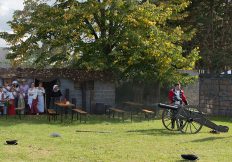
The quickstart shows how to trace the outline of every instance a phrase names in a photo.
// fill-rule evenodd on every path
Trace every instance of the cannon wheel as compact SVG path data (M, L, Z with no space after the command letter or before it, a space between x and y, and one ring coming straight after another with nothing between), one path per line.
M175 116L176 116L175 111L176 110L164 109L162 113L162 122L165 128L172 131L177 131L179 130L177 124Z
M199 119L199 115L196 115L196 113L200 114L201 112L194 106L187 106L183 108L182 109L178 114L177 119L177 126L179 130L183 133L189 133L193 134L198 133L201 129L203 125L195 121L196 119L197 121L197 116Z

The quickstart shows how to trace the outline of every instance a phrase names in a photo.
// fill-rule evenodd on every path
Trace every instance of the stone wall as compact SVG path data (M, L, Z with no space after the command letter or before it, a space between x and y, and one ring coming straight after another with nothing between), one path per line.
M141 83L140 84L131 82L123 82L116 87L116 103L119 104L123 103L127 101L131 101L139 103L147 104L148 105L160 102L160 86L159 84L155 82L151 82ZM168 93L168 91L165 95L165 99ZM163 91L162 92L163 94Z
M65 96L66 89L69 89L69 98L70 96L69 100L71 101L72 98L75 98L77 102L76 101L77 106L82 106L82 97L81 90L78 88L74 86L74 81L65 79L60 79L60 87L62 94L64 94Z
M182 87L184 91L187 98L189 104L194 105L198 105L199 103L199 79L197 79L192 83L191 83L184 87ZM198 71L194 70L184 70L186 71L181 71L188 74L191 76L193 76L198 78L199 74Z
M199 103L199 80L197 80L193 83L189 84L185 87L183 87L183 89L187 98L189 104L194 105L198 105Z
M103 104L114 106L115 104L115 83L113 82L96 81L95 81L94 84L94 93L93 95L94 101L92 102L97 103L105 103Z
M171 88L174 88L172 87L168 87L164 86L162 87L157 83L144 83L139 85L134 83L124 83L117 87L116 88L116 103L118 104L122 103L126 101L131 101L141 103L148 105L150 105L161 102L164 103L169 103L168 96L168 94ZM195 82L184 87L182 87L188 100L189 104L193 104L198 105L199 103L199 82L197 79Z
M86 107L86 111L89 112L93 113L95 112L96 104L99 103L100 103L113 106L115 105L115 85L113 82L101 81L94 81L94 87L90 88L92 86L90 82L87 83L86 88L86 101L85 105ZM64 79L60 79L60 82L62 94L65 94L66 89L69 89L69 96L70 96L69 100L73 99L71 98L76 98L77 104L79 106L83 106L82 103L82 92L80 82ZM103 113L105 110L103 107L102 108L100 111Z
M208 114L214 115L227 116L231 116L232 114L232 75L225 74L223 75L217 75L219 76L213 75L201 75L200 78L200 94L199 98L200 102L200 107L202 111Z

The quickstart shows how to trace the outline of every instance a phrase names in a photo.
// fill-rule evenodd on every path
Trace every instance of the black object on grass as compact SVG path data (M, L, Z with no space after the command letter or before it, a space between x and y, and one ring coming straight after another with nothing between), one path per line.
M192 154L183 154L180 156L184 159L189 160L197 160L198 158L196 155Z
M18 145L17 140L8 140L7 139L6 144L11 145L17 145L17 143Z

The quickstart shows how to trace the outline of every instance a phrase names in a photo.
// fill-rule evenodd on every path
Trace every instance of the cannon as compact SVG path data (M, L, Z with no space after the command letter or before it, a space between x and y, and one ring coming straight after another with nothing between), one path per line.
M203 126L210 128L219 132L228 132L229 128L226 126L218 125L214 123L205 117L205 116L202 112L198 110L196 106L190 105L183 106L181 105L170 105L159 103L158 105L159 107L164 109L162 113L162 122L165 128L172 131L180 131L183 133L189 133L194 134L192 133L197 133L201 130Z

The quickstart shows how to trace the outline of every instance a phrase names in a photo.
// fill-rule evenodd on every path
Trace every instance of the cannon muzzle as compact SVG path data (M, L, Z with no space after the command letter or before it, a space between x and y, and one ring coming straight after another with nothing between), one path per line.
M229 131L229 127L226 126L218 125L215 130L219 131L220 132L228 132Z
M157 105L161 108L169 109L176 110L178 109L178 106L169 105L160 103Z

